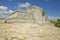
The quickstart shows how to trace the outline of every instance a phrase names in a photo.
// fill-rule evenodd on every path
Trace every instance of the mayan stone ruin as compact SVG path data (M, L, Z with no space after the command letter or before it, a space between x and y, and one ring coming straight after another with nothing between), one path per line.
M5 18L0 19L0 40L59 40L60 38L60 30L59 32L60 29L55 27L53 26L55 25L51 25L51 24L47 22L46 17L47 16L42 16L42 14L43 10L40 8L36 6L31 6L30 8L29 6L27 10L18 10L14 11L11 15L10 13L10 18L8 19L3 19ZM46 25L46 23L47 23L47 24Z
M42 12L43 12L42 8L35 6L31 6L26 9L28 10L17 10L11 14L10 13L10 18L6 20L4 19L6 22L17 23L22 23L25 22L23 23L28 22L31 23L29 22L35 23L39 23L40 24L45 23L45 16L42 16ZM4 22L3 19L2 22ZM42 23L42 21L43 21L43 22Z

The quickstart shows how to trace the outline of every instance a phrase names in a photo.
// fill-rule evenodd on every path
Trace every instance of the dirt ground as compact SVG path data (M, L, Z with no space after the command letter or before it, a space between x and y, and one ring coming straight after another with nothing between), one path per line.
M10 24L6 23L4 24L0 24L0 40L60 40L60 28L53 26L55 25L45 24L41 25L33 23L16 23Z

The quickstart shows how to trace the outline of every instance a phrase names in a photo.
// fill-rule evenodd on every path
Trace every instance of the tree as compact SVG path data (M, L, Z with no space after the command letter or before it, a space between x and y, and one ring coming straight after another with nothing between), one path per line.
M57 19L57 21L60 21L60 19Z
M42 16L45 16L46 14L46 12L44 10L42 13Z

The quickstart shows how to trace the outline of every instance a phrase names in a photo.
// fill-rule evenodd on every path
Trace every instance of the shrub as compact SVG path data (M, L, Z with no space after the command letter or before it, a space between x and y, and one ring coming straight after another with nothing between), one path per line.
M57 19L57 21L60 21L60 19Z
M46 14L46 12L44 10L42 13L42 16L45 16Z
M56 22L55 25L56 27L60 27L60 22Z
M52 23L57 27L60 27L60 22L58 18L57 21L51 20L49 21Z

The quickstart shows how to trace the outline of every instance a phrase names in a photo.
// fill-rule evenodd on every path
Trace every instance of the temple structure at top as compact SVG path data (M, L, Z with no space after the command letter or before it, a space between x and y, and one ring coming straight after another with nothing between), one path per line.
M46 17L44 16L42 16L42 12L43 12L42 8L41 8L37 6L30 6L26 9L28 10L17 10L11 14L9 19L5 21L8 21L6 22L18 23L27 23L25 22L34 23L39 23L40 24L45 23L45 21Z

